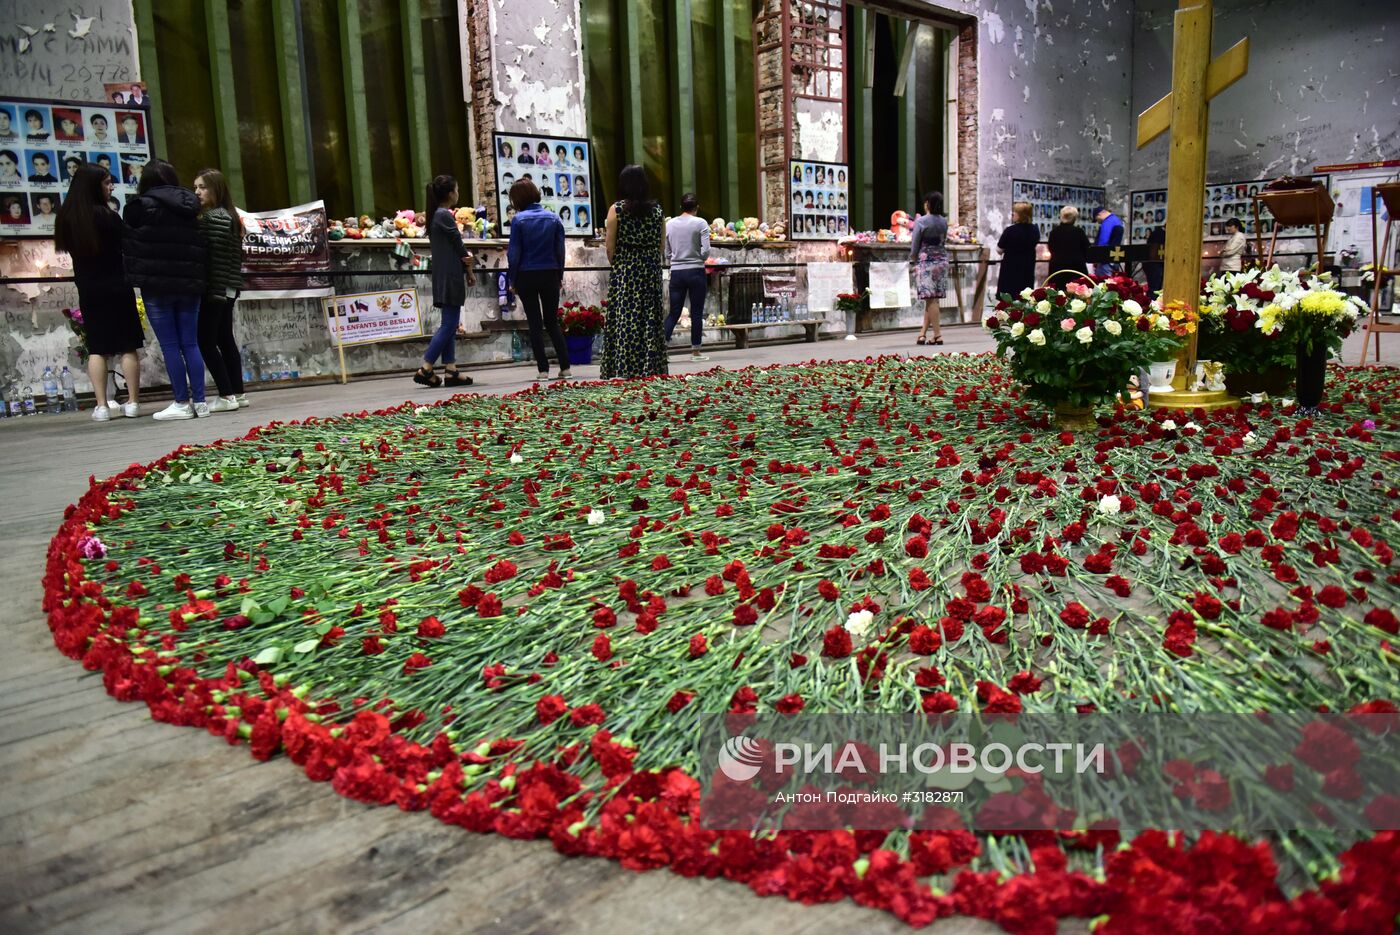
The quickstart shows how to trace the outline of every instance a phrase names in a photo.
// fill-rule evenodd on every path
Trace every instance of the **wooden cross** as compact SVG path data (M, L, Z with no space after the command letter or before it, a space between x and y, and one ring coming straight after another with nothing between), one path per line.
M1174 22L1172 90L1138 116L1138 149L1171 130L1167 194L1166 243L1164 249L1163 302L1180 300L1194 307L1199 303L1202 241L1202 221L1205 197L1209 101L1245 75L1248 67L1249 40L1245 37L1216 59L1211 60L1213 0L1179 0ZM1173 384L1180 391L1195 369L1196 335L1192 335Z

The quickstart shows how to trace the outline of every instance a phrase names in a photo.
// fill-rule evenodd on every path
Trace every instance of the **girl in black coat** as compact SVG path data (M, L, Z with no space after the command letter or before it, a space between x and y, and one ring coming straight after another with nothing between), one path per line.
M472 269L473 257L464 244L452 210L458 202L458 182L450 175L437 175L427 187L426 196L429 219L429 232L434 305L441 309L441 321L425 352L423 365L412 377L417 384L435 387L443 384L443 379L433 372L439 358L444 363L446 386L472 385L471 377L458 372L455 363L455 341L467 285L476 285Z
M125 281L122 256L124 228L121 218L107 206L114 184L111 174L100 166L83 162L74 173L55 223L55 245L71 256L86 337L87 369L97 403L92 415L93 421L106 422L114 415L137 418L140 371L138 350L145 344L133 290ZM107 390L107 356L119 356L129 398L124 406L109 405Z
M127 283L140 289L149 322L159 341L176 402L152 417L158 420L185 420L210 414L205 399L205 365L198 344L198 316L207 276L206 253L197 222L199 201L192 191L180 187L174 168L163 160L152 160L142 168L137 197L127 204L123 215L129 231L123 243Z

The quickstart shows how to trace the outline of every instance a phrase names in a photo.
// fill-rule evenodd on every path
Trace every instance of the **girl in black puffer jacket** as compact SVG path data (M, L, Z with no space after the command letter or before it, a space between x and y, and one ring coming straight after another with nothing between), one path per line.
M198 343L198 317L207 277L206 253L197 222L199 202L193 192L180 187L174 167L161 160L152 160L143 168L138 187L138 197L127 204L123 215L129 230L123 241L124 263L128 284L140 289L147 316L160 345L176 402L153 416L157 420L185 420L210 413L205 400L205 367Z
M219 396L210 405L210 412L234 411L248 404L243 385L241 357L233 329L234 306L242 286L242 225L225 178L219 170L205 169L196 175L194 190L201 207L198 222L208 255L208 279L199 317L199 344L206 365L217 386Z

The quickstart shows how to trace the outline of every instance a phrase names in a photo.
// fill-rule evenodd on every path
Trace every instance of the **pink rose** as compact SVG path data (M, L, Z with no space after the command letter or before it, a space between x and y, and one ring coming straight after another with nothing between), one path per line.
M1069 332L1074 330L1076 326L1076 321L1072 318L1066 318L1061 320L1060 325L1061 329L1066 332Z

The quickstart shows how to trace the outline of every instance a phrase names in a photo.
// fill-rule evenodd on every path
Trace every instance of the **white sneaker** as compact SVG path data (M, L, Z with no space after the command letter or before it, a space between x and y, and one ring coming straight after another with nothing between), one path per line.
M210 407L207 402L197 402L193 404L193 413L195 417L200 418L208 417L211 413Z
M240 407L235 397L217 397L208 407L210 412L213 413L237 411Z
M173 402L167 407L151 417L158 421L164 421L187 420L195 418L195 408L188 403Z
M101 405L94 408L91 417L94 422L109 422L111 417L108 406Z
M139 404L135 402L129 402L122 405L122 412L125 417L130 418L135 418L139 417Z
M239 394L234 397L237 401L240 408L248 408L250 405L249 397L245 394Z
M691 355L690 360L696 362L708 361L710 358L706 355L696 352Z

